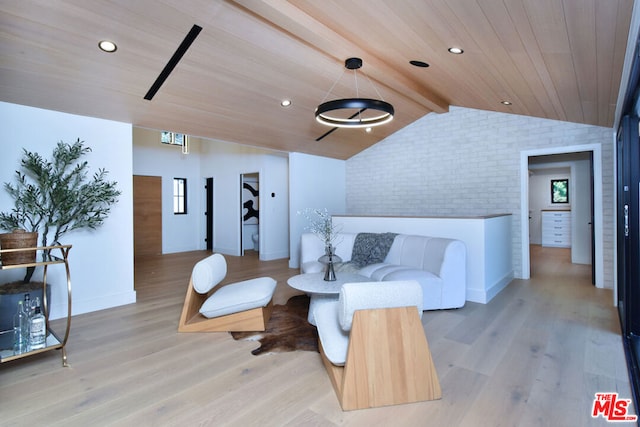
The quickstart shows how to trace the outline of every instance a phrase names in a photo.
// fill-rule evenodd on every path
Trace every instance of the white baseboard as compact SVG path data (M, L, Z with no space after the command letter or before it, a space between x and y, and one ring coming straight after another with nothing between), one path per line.
M286 258L289 258L289 253L288 251L285 251L281 252L276 252L268 253L260 252L259 257L259 259L263 261L267 261Z
M485 304L489 302L492 299L510 283L514 278L514 272L510 271L509 273L485 290L477 289L467 289L466 294L466 299L467 301Z
M136 291L128 291L128 292L106 296L101 296L100 298L81 300L72 300L72 315L77 315L96 311L124 305L131 304L136 302ZM50 319L59 319L67 316L67 309L66 305L51 304Z
M482 290L478 289L467 289L466 292L466 301L485 304L486 302L486 292Z
M510 270L510 272L498 281L491 286L489 288L486 293L486 302L488 302L492 299L510 283L514 278L514 272Z

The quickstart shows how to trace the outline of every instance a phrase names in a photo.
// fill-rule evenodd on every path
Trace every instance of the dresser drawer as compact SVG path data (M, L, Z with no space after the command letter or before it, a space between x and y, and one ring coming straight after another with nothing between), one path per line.
M570 218L570 211L543 211L543 216L550 218Z
M571 221L570 212L544 211L546 212L542 212L542 245L552 247L571 247Z

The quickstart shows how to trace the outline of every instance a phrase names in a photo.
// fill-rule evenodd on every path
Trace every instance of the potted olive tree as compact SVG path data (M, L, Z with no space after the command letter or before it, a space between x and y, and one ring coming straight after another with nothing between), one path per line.
M40 237L39 246L56 245L61 244L60 239L67 232L80 229L95 229L101 225L108 216L111 206L116 203L121 192L117 188L117 182L106 180L108 172L104 169L99 169L90 178L88 174L89 164L81 158L92 150L79 139L71 144L59 142L54 149L51 160L47 160L37 153L24 149L19 170L15 170L15 183L4 183L5 189L14 201L14 206L10 211L0 212L0 229L6 231L5 235L0 236L0 246L3 239L16 240L15 233L22 233L17 237L20 241L25 234L36 233ZM11 328L12 317L18 300L25 292L42 293L42 283L32 283L31 278L36 268L28 267L23 281L0 284L0 331ZM9 316L8 320L2 316Z

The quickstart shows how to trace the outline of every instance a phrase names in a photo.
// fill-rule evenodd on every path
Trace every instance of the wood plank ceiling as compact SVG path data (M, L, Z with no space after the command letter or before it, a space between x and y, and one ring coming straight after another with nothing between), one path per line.
M430 112L445 113L451 105L612 127L633 4L633 0L262 0L4 0L0 2L0 100L20 104L131 123L137 126L183 133L288 152L298 152L347 159ZM314 108L324 100L356 96L356 81L360 97L382 98L396 107L394 122L371 131L338 129L317 143L317 139L330 129L314 121ZM204 28L152 100L142 99L193 25ZM357 56L365 62L356 79L344 67L345 58ZM115 40L119 49L113 54L102 53L96 46L101 39ZM410 59L429 63L428 69L411 66ZM464 48L463 55L449 54L448 47ZM279 107L281 99L292 99L290 108Z

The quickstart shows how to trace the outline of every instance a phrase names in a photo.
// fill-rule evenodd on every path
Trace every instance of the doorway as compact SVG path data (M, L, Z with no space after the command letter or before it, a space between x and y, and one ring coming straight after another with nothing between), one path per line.
M593 167L592 152L578 152L573 153L533 156L529 157L529 244L553 248L567 248L571 263L578 264L593 265L594 256L593 251ZM562 198L556 199L559 193L554 192L554 183L565 182L566 190ZM592 273L592 283L596 282Z
M240 225L241 255L244 255L246 250L254 251L259 254L260 248L260 238L259 225L260 207L259 184L260 178L258 172L241 174L240 179L241 199L241 218Z
M149 255L158 255L162 254L162 178L159 176L149 176L133 175L133 213L134 219L133 223L134 235L134 258Z
M213 237L214 223L213 221L214 217L214 177L210 177L205 179L205 201L205 220L206 224L205 227L206 232L205 241L205 246L208 251L213 251L213 247L214 235Z
M604 288L603 253L602 183L602 148L600 144L586 144L582 145L550 148L526 151L521 151L521 253L522 279L529 279L531 270L530 261L529 216L529 161L530 157L549 155L585 152L590 153L591 158L593 181L593 218L590 225L592 228L594 247L592 259L593 275L596 287Z

